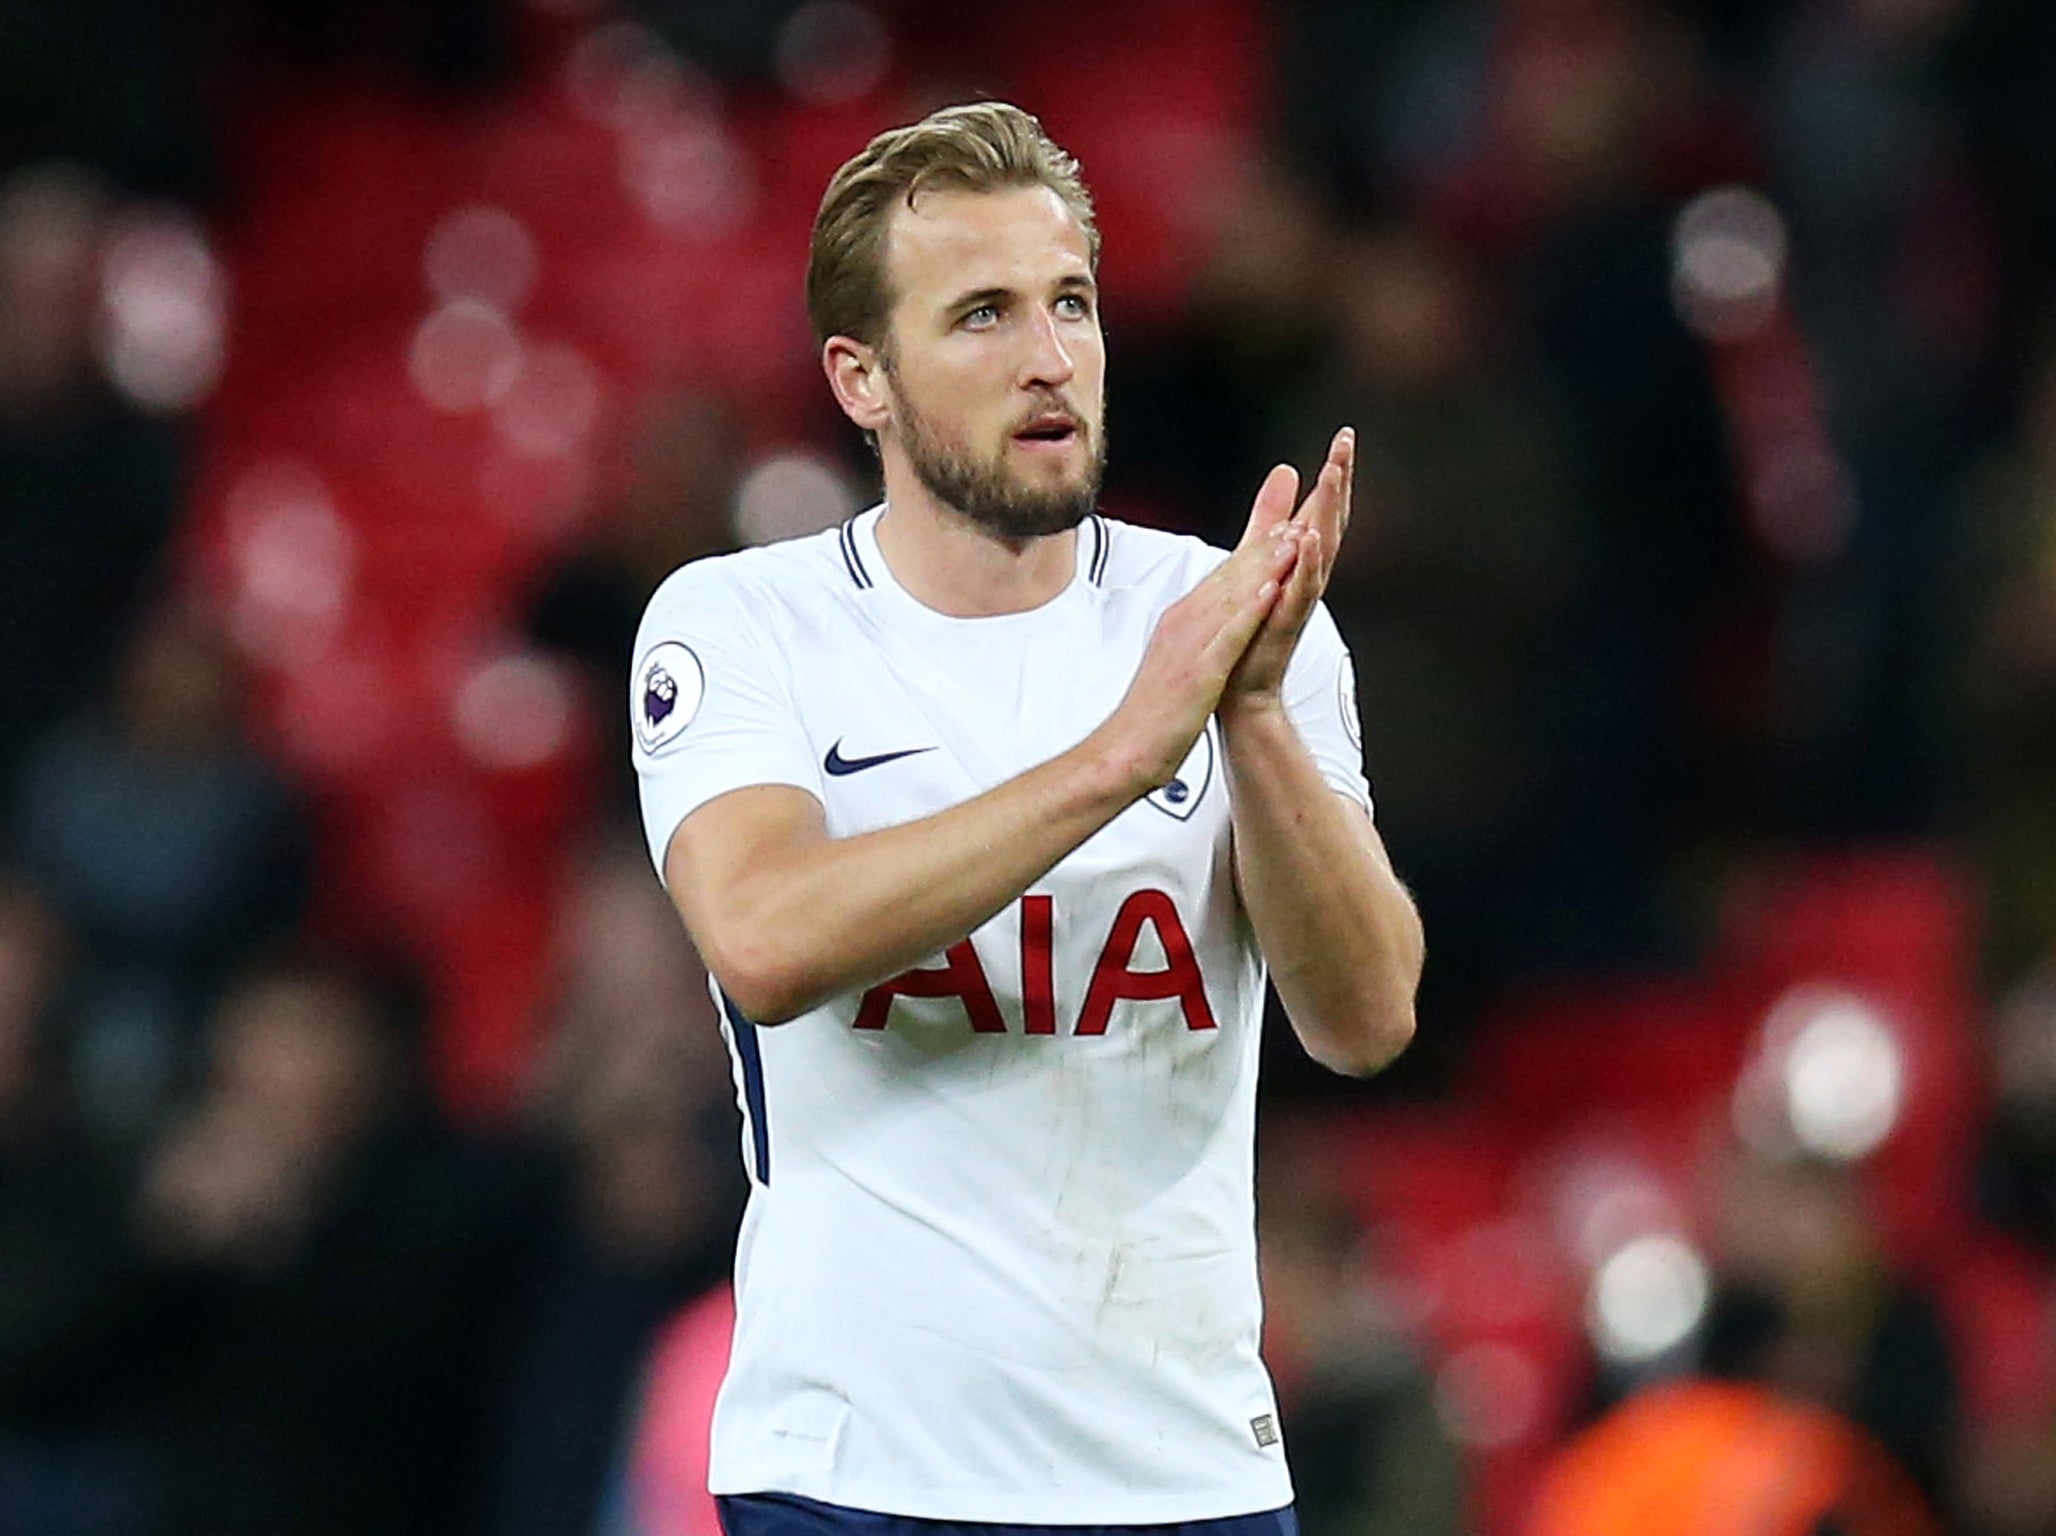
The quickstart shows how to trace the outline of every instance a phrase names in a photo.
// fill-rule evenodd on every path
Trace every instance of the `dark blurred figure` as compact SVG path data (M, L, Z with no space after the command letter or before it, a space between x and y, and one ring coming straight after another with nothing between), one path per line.
M211 0L10 0L0 8L0 175L23 164L59 157L84 162L143 194L189 197L207 192L213 180L212 151L201 102Z
M14 808L13 831L24 863L77 938L79 974L72 1067L82 1106L94 1128L117 1140L144 1132L191 1061L201 1015L227 972L267 941L290 930L302 902L306 837L299 809L281 780L245 739L240 714L240 678L225 641L208 617L190 604L172 599L147 612L119 663L94 690L102 702L80 712L30 753Z
M1999 1009L1992 1028L1990 1051L1994 1106L1981 1167L1981 1203L1988 1218L2035 1249L2045 1261L2056 1262L2056 974L2045 967L2016 986Z
M1573 603L1589 561L1590 509L1571 445L1523 362L1517 336L1476 273L1445 244L1421 228L1394 224L1341 242L1328 279L1331 355L1288 397L1291 434L1274 440L1271 456L1311 463L1313 422L1351 422L1358 428L1360 469L1355 514L1326 598L1354 654L1367 760L1385 833L1437 936L1422 1003L1440 1023L1420 1045L1451 1060L1461 1051L1462 1024L1507 978L1555 958L1576 941L1555 931L1569 915L1542 882L1544 849L1583 790L1560 761L1566 716L1562 636L1578 619Z
M1839 1165L1737 1154L1724 1170L1714 1256L1715 1289L1700 1345L1700 1368L1710 1376L1765 1385L1785 1399L1829 1407L1871 1434L1938 1510L1950 1508L1949 1466L1959 1428L1958 1378L1942 1316L1931 1294L1913 1277L1896 1270L1881 1253L1852 1170Z
M1957 121L1969 142L1999 236L2002 289L1994 341L1999 354L1996 395L2004 399L2034 362L2034 319L2045 305L2050 272L2056 271L2056 95L2047 87L2056 74L2056 10L2038 0L1978 0L1972 4L1940 6L1954 25L1944 42L1942 64L1954 101Z
M2046 964L2015 985L1997 1007L1988 1040L1992 1110L1977 1170L1980 1213L2019 1245L2045 1304L2056 1299L2056 975ZM1963 1445L1959 1477L1961 1503L1977 1536L2056 1536L2056 1382L2046 1369L2056 1342L2037 1352L2044 1368L2027 1393L1986 1413Z
M340 71L417 83L439 91L470 92L506 81L512 61L507 6L500 0L243 0L224 9L232 25L222 29L222 52L235 64L255 55L280 58L301 69Z
M68 1093L59 1026L70 956L63 928L29 886L0 874L0 1528L15 1536L125 1536L139 1527L143 1514L140 1466L110 1427L106 1396L124 1378L121 1351L114 1347L128 1303L122 1236L123 1172L83 1137Z
M1503 314L1480 316L1473 391L1511 412L1546 418L1573 476L1540 474L1560 510L1573 497L1584 559L1567 571L1544 565L1510 629L1561 612L1552 628L1551 801L1534 834L1535 892L1520 902L1526 968L1589 970L1676 962L1685 940L1667 881L1671 862L1705 814L1704 729L1694 683L1717 618L1734 599L1747 553L1734 507L1719 413L1701 348L1677 316L1671 288L1670 232L1677 209L1690 193L1746 170L1747 132L1710 84L1695 36L1668 7L1621 0L1460 0L1384 7L1305 3L1296 8L1285 97L1295 100L1290 131L1346 208L1388 223L1396 213L1503 274ZM1499 517L1531 529L1549 520L1499 502L1472 510L1477 539L1494 539ZM1531 448L1526 463L1483 489L1502 496L1539 471ZM1381 723L1366 697L1367 749L1376 781ZM1531 356L1534 378L1506 377L1505 357ZM1374 516L1378 486L1367 474L1360 492Z
M744 443L732 405L717 395L689 391L652 397L638 413L623 451L619 488L586 537L547 576L530 602L526 629L537 646L561 653L577 664L592 694L592 718L602 722L609 810L633 821L635 792L626 731L620 728L636 629L649 596L666 576L686 561L733 549L732 508Z
M478 1529L476 1504L489 1363L500 1338L512 1255L504 1184L491 1164L461 1151L435 1121L419 1088L415 1024L390 997L352 970L292 963L255 973L226 995L211 1023L211 1070L203 1092L147 1157L132 1220L148 1274L144 1337L149 1380L142 1413L162 1508L152 1529L163 1536L364 1536L444 1536Z
M1393 190L1388 124L1401 85L1394 72L1400 42L1417 28L1423 16L1450 9L1445 0L1394 0L1368 5L1359 0L1282 0L1278 12L1277 131L1288 162L1306 172L1324 201L1338 208L1383 213ZM1453 93L1444 109L1466 110L1473 100L1463 84L1445 77L1428 83ZM1475 25L1475 15L1466 14L1465 25Z
M1286 167L1259 161L1223 194L1227 207L1219 235L1203 259L1184 323L1160 335L1119 333L1109 350L1110 396L1118 402L1107 496L1119 514L1195 532L1228 547L1240 536L1253 494L1270 464L1262 457L1284 428L1290 396L1308 371L1318 366L1334 318L1327 287L1331 241L1327 215L1317 200Z
M568 903L556 1032L541 1066L536 1130L544 1142L551 1187L535 1265L521 1286L500 1404L491 1536L551 1536L594 1529L621 1455L652 1342L680 1305L726 1277L744 1192L729 1072L705 979L636 842L603 845Z
M1960 1498L1964 1530L1976 1536L2056 1536L2056 1415L2045 1414L2038 1420L1987 1426L1964 1448Z
M1301 1529L1309 1536L1456 1536L1466 1530L1465 1481L1459 1451L1443 1429L1416 1342L1399 1319L1395 1286L1379 1272L1374 1242L1333 1184L1334 1142L1305 1124L1268 1136L1260 1162L1260 1257L1265 1305L1264 1355L1276 1382Z
M1752 553L1741 524L1720 413L1703 348L1678 316L1672 286L1671 234L1680 205L1706 185L1747 174L1747 158L1728 109L1710 93L1695 40L1664 7L1613 0L1518 0L1502 8L1491 150L1445 186L1451 219L1507 246L1512 280L1531 318L1541 387L1578 448L1595 561L1581 574L1562 650L1561 798L1546 848L1548 903L1539 913L1555 966L1601 969L1674 964L1686 954L1685 918L1672 878L1681 856L1720 812L1731 787L1713 764L1707 691L1722 680L1715 646L1729 617L1753 597ZM1505 206L1523 215L1511 225L1493 211Z
M1956 485L1980 441L2002 293L1996 202L2014 192L1982 185L1948 92L1948 50L1974 7L1965 0L1837 0L1791 7L1774 30L1762 81L1769 190L1789 219L1794 302L1819 366L1827 427L1848 476L1847 531L1795 572L1777 658L1800 730L1778 765L1790 832L1840 837L1921 834L1934 829L1945 740L1937 699L1946 679L1946 570L1959 536Z
M1985 960L1995 976L2015 977L2045 957L2056 928L2056 745L2056 338L2044 331L2041 356L2018 405L2018 420L2011 439L1987 456L1965 487L1962 548L1956 561L1955 683L1958 821L1977 859L1986 901Z
M176 515L180 452L169 424L144 416L105 385L94 350L100 297L100 258L111 196L93 175L75 166L46 164L15 173L0 186L0 792L11 787L25 750L59 716L101 693L148 573L154 569Z
M630 0L624 8L664 38L686 58L718 80L735 85L756 86L775 82L781 39L794 15L804 8L805 0Z
M1299 0L1285 8L1281 131L1293 155L1337 208L1378 216L1406 208L1449 232L1502 251L1519 249L1594 212L1656 194L1660 199L1701 182L1711 163L1731 157L1737 129L1709 92L1699 38L1672 5L1638 0L1398 0L1375 6L1344 0Z

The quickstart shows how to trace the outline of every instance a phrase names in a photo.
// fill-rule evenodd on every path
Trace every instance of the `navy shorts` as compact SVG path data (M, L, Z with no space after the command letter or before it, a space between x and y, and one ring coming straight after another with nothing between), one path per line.
M1055 1525L938 1520L851 1509L789 1494L720 1495L716 1500L725 1536L1299 1536L1294 1507L1240 1516L1143 1525Z

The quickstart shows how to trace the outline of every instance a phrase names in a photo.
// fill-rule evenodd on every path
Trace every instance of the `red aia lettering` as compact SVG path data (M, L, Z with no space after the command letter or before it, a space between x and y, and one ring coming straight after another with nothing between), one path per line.
M1104 1035L1117 1001L1178 998L1189 1031L1216 1029L1192 945L1170 895L1151 888L1133 894L1121 905L1094 969L1074 1035ZM910 970L869 989L864 995L853 1027L872 1031L886 1027L894 997L958 997L976 1033L1004 1033L1007 1028L972 942L967 938L948 949L942 967ZM1049 895L1029 895L1021 901L1020 951L1025 1034L1057 1034L1053 971L1054 901ZM1145 924L1153 925L1168 963L1163 970L1137 971L1130 966Z
M860 1029L882 1029L886 1024L894 996L925 998L952 996L961 998L975 1033L1005 1033L1005 1024L971 940L965 938L946 951L946 964L938 968L909 970L866 991L853 1027Z
M1056 1033L1053 951L1054 898L1045 894L1024 896L1021 905L1021 956L1025 1033L1032 1035L1052 1035Z
M1190 942L1169 894L1153 889L1133 893L1121 906L1093 974L1075 1035L1103 1035L1116 1002L1125 999L1148 1000L1179 998L1188 1030L1211 1030L1217 1027L1206 998L1203 983ZM1167 959L1165 969L1140 973L1129 967L1145 921L1154 925Z

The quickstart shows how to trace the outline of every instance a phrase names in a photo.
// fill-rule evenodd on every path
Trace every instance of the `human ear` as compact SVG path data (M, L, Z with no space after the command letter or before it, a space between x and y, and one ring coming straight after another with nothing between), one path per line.
M855 425L867 432L880 432L891 419L890 389L882 359L875 348L847 336L831 336L823 345L822 366L838 404Z

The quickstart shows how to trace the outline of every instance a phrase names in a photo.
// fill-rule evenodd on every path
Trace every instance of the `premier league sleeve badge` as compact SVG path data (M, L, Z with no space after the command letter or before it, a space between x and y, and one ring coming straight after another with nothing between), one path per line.
M681 642L663 642L653 647L640 662L634 675L631 709L635 738L644 752L655 752L678 737L696 716L705 692L705 673L698 656Z

